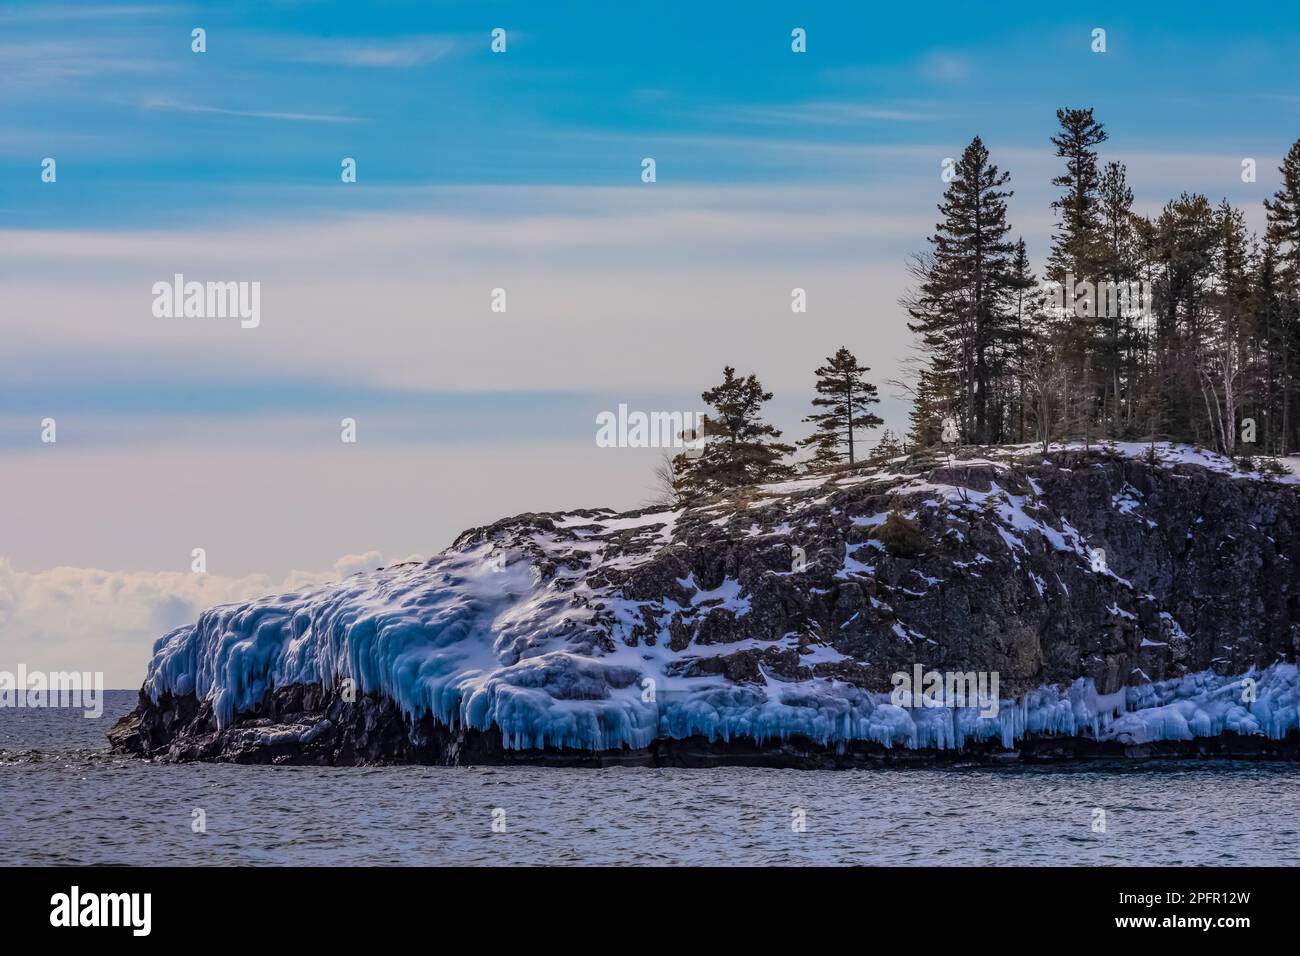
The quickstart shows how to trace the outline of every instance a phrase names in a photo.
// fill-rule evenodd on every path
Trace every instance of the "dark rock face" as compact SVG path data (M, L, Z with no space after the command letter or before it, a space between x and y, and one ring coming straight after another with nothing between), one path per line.
M938 669L999 671L1003 695L1089 676L1104 694L1141 679L1160 680L1211 667L1227 674L1294 658L1300 649L1300 500L1294 487L1218 475L1198 466L1154 467L1132 459L1068 452L1041 463L1012 469L962 462L930 471L923 480L970 490L970 503L949 501L893 484L865 482L828 495L823 488L729 517L721 526L712 511L689 513L680 521L673 547L633 570L623 584L624 593L639 597L666 596L689 601L676 582L693 574L702 589L713 588L731 576L752 596L752 612L740 619L719 610L692 628L684 618L670 626L675 643L727 643L748 637L773 640L792 632L850 655L855 661L815 665L813 671L874 689L889 689L888 675L919 662ZM852 518L897 510L912 511L931 547L919 558L870 549L873 574L842 574L846 547L870 542L871 528L855 524ZM1016 535L1023 546L1009 546L1004 535L1012 528L988 494L993 487L1023 501L1022 512L1081 547L1104 551L1109 574L1094 573L1086 555L1060 549L1035 530ZM792 679L801 675L799 653L753 652L699 662L695 667L719 669L733 680L755 679L758 665ZM768 529L784 522L795 526L786 540L744 535L751 522ZM809 564L804 574L789 575L793 543L804 547ZM650 621L638 637L653 641L656 628ZM895 622L910 639L900 640Z
M668 544L618 529L602 534L606 558L584 576L590 588L615 588L623 599L641 602L642 622L616 628L613 613L596 602L590 628L596 647L665 643L682 653L675 676L715 674L739 684L827 677L875 691L890 690L890 675L922 663L927 670L998 672L1003 698L1087 676L1102 693L1207 669L1234 675L1300 655L1300 492L1292 485L1222 473L1192 464L1157 464L1095 451L1033 455L1022 461L909 462L887 471L862 470L830 483L757 491L750 500L706 503L679 516ZM337 764L400 762L443 764L531 762L602 765L619 762L691 766L725 762L780 766L849 766L907 762L1030 760L1133 754L1135 748L1081 738L1026 740L1015 753L973 744L961 753L910 751L864 742L836 749L797 739L768 743L659 738L646 751L508 751L496 731L451 731L428 718L409 722L391 700L368 696L348 704L332 689L294 684L268 693L260 705L219 731L208 702L165 694L155 703L148 698L110 734L118 750L164 759ZM1285 743L1230 735L1136 750L1260 756L1296 752L1294 733ZM527 515L464 533L455 545L540 530L576 541L583 528L570 516ZM911 516L926 546L891 550L875 534L885 515L895 511ZM729 580L738 582L750 608L740 616L719 601L700 601L683 581L710 592ZM552 550L534 557L545 578L563 559ZM796 546L806 554L806 567L796 568ZM1092 550L1105 552L1101 571L1092 560ZM611 512L590 511L593 526Z
M461 756L485 747L486 736L475 731L456 739L446 729L429 718L411 723L390 699L370 695L351 703L317 686L297 684L268 693L257 709L241 714L232 726L219 730L210 703L188 695L177 697L165 694L155 705L143 692L137 709L118 723L108 735L117 751L176 762L200 760L262 764L350 765L394 763L448 764L461 762Z

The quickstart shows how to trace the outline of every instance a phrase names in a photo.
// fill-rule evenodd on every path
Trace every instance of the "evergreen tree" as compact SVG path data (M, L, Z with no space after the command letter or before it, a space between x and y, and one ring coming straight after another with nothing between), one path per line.
M1065 159L1066 171L1051 181L1064 191L1052 204L1058 220L1046 271L1048 279L1059 284L1097 282L1103 257L1099 198L1100 178L1095 146L1106 140L1107 134L1093 116L1093 109L1063 109L1056 112L1061 131L1051 138L1057 157ZM1099 324L1095 296L1090 314L1078 314L1067 292L1060 331L1065 332L1058 359L1067 364L1068 393L1062 396L1061 410L1068 427L1081 433L1086 443L1090 439L1102 389L1097 386L1098 375L1094 365Z
M1216 446L1224 455L1233 456L1236 452L1238 415L1248 379L1255 364L1249 348L1249 254L1243 214L1224 200L1215 214L1216 241L1211 268L1211 286L1208 294L1207 321L1196 362L1207 413L1208 425Z
M1280 276L1289 297L1300 300L1300 139L1290 147L1279 171L1282 175L1282 184L1272 199L1264 201L1267 220L1267 239L1277 248L1281 263Z
M1107 139L1106 133L1090 109L1058 109L1056 115L1062 130L1050 139L1056 147L1056 156L1066 160L1066 173L1053 179L1052 184L1064 188L1064 194L1051 205L1057 211L1060 231L1054 235L1047 273L1049 278L1064 283L1067 273L1072 273L1077 280L1095 279L1099 236L1098 194L1100 183L1097 157L1094 147Z
M1283 298L1280 311L1279 358L1280 447L1284 454L1296 447L1292 433L1292 400L1297 328L1300 323L1300 140L1292 145L1279 169L1283 183L1272 199L1264 202L1267 220L1266 240L1275 248L1278 264L1277 275Z
M1249 411L1243 412L1244 417L1255 417L1258 426L1257 448L1267 454L1277 454L1280 449L1281 400L1280 384L1283 379L1284 351L1288 346L1283 315L1286 308L1280 289L1276 246L1266 238L1254 264L1250 284L1250 311L1252 318L1250 352L1258 357L1255 394L1248 399Z
M1155 348L1157 367L1155 371L1162 394L1158 404L1167 412L1161 424L1169 433L1199 443L1214 443L1197 369L1210 329L1209 297L1211 286L1213 257L1218 238L1214 209L1205 196L1186 194L1167 204L1156 221Z
M1036 334L1031 320L1033 295L1037 285L1030 263L1024 238L1018 238L1011 263L1008 285L1013 299L1014 323L1008 372L1015 382L1015 397L1008 424L1008 434L1014 434L1017 442L1024 442L1027 411L1026 383L1030 364L1030 346Z
M913 390L911 437L919 446L938 442L945 417L957 420L963 441L1000 441L1009 436L1041 442L1141 435L1211 445L1227 453L1286 452L1298 445L1296 362L1300 357L1300 141L1291 147L1281 167L1282 186L1265 204L1268 228L1262 242L1247 233L1243 213L1226 202L1214 207L1205 196L1183 193L1150 219L1133 214L1133 195L1122 163L1099 164L1095 148L1108 138L1090 109L1058 110L1061 131L1051 139L1066 168L1053 182L1063 190L1053 205L1058 221L1046 270L1047 286L1037 285L1024 243L1007 244L1002 174L990 165L978 137L968 148L941 205L942 220L927 252L910 265L916 291L903 300L922 360ZM1243 420L1255 420L1256 445L1240 448ZM1077 286L1074 296L1048 295L1071 275Z
M931 367L923 366L918 372L909 419L910 423L909 438L912 444L922 447L932 446L941 442L944 418L954 417L958 398L954 388L955 379Z
M1101 420L1107 435L1116 436L1123 434L1130 424L1134 398L1136 350L1139 345L1138 330L1143 319L1140 304L1130 301L1126 306L1113 308L1106 316L1099 316L1098 336L1094 344L1097 352L1097 369L1102 391ZM1111 283L1113 288L1126 287L1137 278L1135 217L1132 211L1133 193L1127 182L1125 165L1115 162L1107 163L1100 179L1098 187L1100 243L1098 250L1098 278Z
M931 254L916 258L912 269L920 288L904 301L912 320L908 327L919 336L929 362L928 376L920 383L927 392L926 401L934 406L952 400L964 439L980 443L1001 440L1002 410L991 406L998 351L1012 337L1013 328L1006 307L1010 289L1010 266L1013 247L1007 238L1006 200L1013 192L1001 189L1011 177L989 161L989 153L978 136L965 148L939 208L942 219L931 239ZM914 421L913 435L921 439Z
M700 457L692 459L683 453L674 459L675 489L684 497L711 495L743 487L790 477L794 470L781 462L782 457L795 451L792 447L773 441L782 434L775 427L762 421L760 415L761 405L772 399L772 393L764 391L756 376L736 377L734 367L726 366L721 384L701 394L702 400L717 412L706 417L704 425L705 444Z
M816 425L814 433L798 442L798 446L815 448L814 463L818 465L836 465L846 460L850 466L858 460L857 449L861 447L862 431L883 425L883 420L870 411L870 406L879 402L876 386L864 379L870 368L860 365L855 356L845 347L840 347L833 356L827 357L826 364L816 369L817 381L815 386L818 396L811 401L813 405L824 410L808 416L804 421Z
M897 435L891 429L885 428L879 440L869 456L869 460L875 463L883 463L905 454L904 445Z

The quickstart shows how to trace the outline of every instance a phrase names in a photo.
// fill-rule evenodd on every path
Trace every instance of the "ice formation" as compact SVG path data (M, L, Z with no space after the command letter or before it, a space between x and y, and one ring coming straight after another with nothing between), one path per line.
M1082 735L1134 744L1234 733L1282 738L1299 724L1300 680L1295 664L1280 663L1231 678L1208 671L1101 695L1090 680L1079 679L1067 688L1042 687L1017 700L1003 700L997 716L982 718L976 708L901 708L891 703L889 692L873 693L836 679L782 680L764 672L762 683L735 683L717 675L681 676L690 660L779 642L749 640L671 649L665 632L653 643L628 641L631 627L687 609L668 598L633 600L595 568L627 569L670 539L677 512L626 516L588 511L538 525L518 524L463 543L426 562L355 574L342 581L305 591L210 609L193 625L174 630L157 641L144 690L156 702L165 691L210 699L219 725L227 726L271 689L301 683L335 686L350 677L361 692L386 694L412 718L429 714L450 728L500 729L507 748L565 747L592 750L646 747L655 737L774 740L802 736L827 746L860 739L903 748L960 748L966 741L995 739L1010 748L1027 734ZM1008 548L1022 547L1016 536L1032 528L1041 532L1061 551L1083 552L1076 532L1051 529L1026 513L1024 500L997 491L971 495L970 507L994 504L1010 529ZM702 602L743 619L751 604L732 578L707 591L689 578L676 582ZM847 573L871 573L861 547L845 557ZM649 545L638 550L609 546L613 534ZM808 663L835 660L840 652L819 645ZM926 641L925 635L903 632L909 640Z

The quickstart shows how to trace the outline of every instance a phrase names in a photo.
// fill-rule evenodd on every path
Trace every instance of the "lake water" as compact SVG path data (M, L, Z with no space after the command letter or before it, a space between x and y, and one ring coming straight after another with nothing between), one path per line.
M13 863L154 864L610 864L1295 865L1300 863L1300 767L1293 763L1172 762L983 770L780 771L755 769L311 768L149 764L108 754L104 733L137 699L133 692L108 692L104 716L96 721L69 710L0 709L0 840ZM1097 809L1105 811L1105 832L1094 832ZM207 832L193 832L201 810Z

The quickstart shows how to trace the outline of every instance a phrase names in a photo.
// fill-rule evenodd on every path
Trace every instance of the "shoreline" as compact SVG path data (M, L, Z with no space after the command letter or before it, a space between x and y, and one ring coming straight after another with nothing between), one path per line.
M759 741L745 736L722 742L697 735L683 738L660 737L641 749L585 750L570 748L513 749L505 746L500 730L461 729L453 732L427 715L412 722L389 699L370 695L350 704L314 685L296 685L270 692L255 710L238 714L230 725L218 730L210 704L191 695L164 695L156 704L142 693L138 705L108 732L112 752L167 763L209 762L298 766L359 766L412 765L595 768L623 766L689 768L754 767L774 769L842 769L1024 766L1116 761L1140 763L1150 759L1300 761L1300 731L1294 730L1281 739L1225 731L1219 735L1138 743L1097 739L1084 735L1029 734L1010 749L993 740L971 741L961 748L906 748L864 739L825 744L795 734L783 740Z

